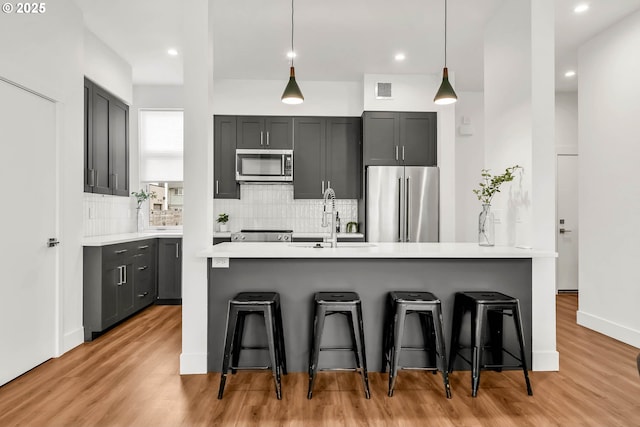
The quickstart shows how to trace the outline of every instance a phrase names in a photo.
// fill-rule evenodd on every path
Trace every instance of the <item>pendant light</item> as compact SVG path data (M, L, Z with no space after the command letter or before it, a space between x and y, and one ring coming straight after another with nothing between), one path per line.
M448 69L446 65L447 53L447 0L445 0L445 39L444 60L443 77L442 82L434 98L434 103L440 105L445 105L455 103L457 100L457 96L454 90L449 81L448 76Z
M304 98L295 79L294 58L295 57L294 44L294 0L292 0L291 3L291 57L290 78L281 98L283 103L292 104L299 104L303 102Z

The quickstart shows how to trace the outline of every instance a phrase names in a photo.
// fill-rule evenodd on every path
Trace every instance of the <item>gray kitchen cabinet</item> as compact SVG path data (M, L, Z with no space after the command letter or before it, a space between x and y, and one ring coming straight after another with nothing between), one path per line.
M235 116L220 116L216 115L214 118L214 198L239 199L240 195L239 185L236 181L235 174L235 158L237 126L237 121Z
M333 188L338 199L358 199L360 195L361 120L357 117L295 117L294 122L294 138L295 142L294 157L294 198L301 199L317 199L322 198L324 190L329 186Z
M237 132L236 147L239 149L293 149L293 131L292 118L283 116L237 116Z
M156 242L155 238L147 240L96 247L85 247L83 253L84 266L83 271L83 313L84 335L85 341L90 341L102 332L139 310L152 303L155 299L155 274Z
M182 239L178 238L159 239L158 254L158 289L157 304L181 304L182 264Z
M437 114L433 112L363 112L363 166L376 165L437 166Z
M129 107L123 102L107 91L85 78L84 85L84 161L85 165L84 182L84 192L125 196L129 197Z

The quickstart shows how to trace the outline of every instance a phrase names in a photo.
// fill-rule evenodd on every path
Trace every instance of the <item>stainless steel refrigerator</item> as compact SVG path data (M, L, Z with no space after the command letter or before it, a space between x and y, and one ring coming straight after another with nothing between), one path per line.
M367 171L366 210L366 233L367 241L374 242L439 242L439 171L437 167L400 166L368 166Z

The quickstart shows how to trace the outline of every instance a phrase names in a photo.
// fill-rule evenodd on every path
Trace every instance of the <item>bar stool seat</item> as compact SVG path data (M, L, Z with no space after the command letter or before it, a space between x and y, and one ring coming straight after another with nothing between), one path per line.
M287 374L282 318L279 293L274 292L241 292L229 301L225 335L225 343L218 398L222 400L227 375L230 368L234 374L238 369L271 369L273 374L277 399L281 399L281 373ZM246 315L257 314L262 316L264 320L267 338L267 347L242 347L242 341ZM268 350L269 356L269 362L268 366L251 367L247 366L239 367L240 352L244 349L261 350Z
M312 341L309 362L309 374L308 399L312 398L313 389L318 367L319 351L333 351L348 350L354 353L356 368L351 370L359 371L361 375L366 398L370 399L370 393L366 360L365 345L361 300L358 294L354 292L341 292L319 292L314 294L314 318L312 332ZM322 335L326 316L340 314L347 316L349 324L352 343L352 347L321 347ZM348 370L343 368L329 369L325 368L320 370Z
M449 373L453 372L454 363L458 355L472 366L472 396L476 397L479 386L481 369L494 369L500 371L504 368L522 368L524 374L528 396L533 394L528 374L526 358L524 336L519 301L518 299L495 291L475 291L471 292L459 292L455 294L452 337L451 342L451 354L449 360ZM503 316L512 316L519 344L519 357L503 347ZM460 333L463 317L466 312L471 312L471 338L472 360L468 360L461 355L460 351L463 347L459 345ZM491 349L493 364L484 364L483 355L485 349ZM518 362L516 365L507 365L503 363L503 356L504 352ZM489 343L485 346L485 329L489 332Z
M432 370L435 374L439 369L442 373L445 390L447 398L451 398L450 386L448 376L448 372L441 306L441 301L430 292L394 291L388 294L387 318L384 324L383 347L383 373L389 366L389 383L388 396L392 397L399 369L404 369L400 365L400 357L402 350L424 350L428 353L435 366L423 367L411 367L410 369ZM424 346L402 346L406 319L408 314L419 314L424 338Z

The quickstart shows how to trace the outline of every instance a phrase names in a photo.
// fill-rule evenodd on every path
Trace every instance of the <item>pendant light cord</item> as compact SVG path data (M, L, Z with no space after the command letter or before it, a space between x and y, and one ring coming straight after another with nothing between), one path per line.
M444 25L445 29L444 36L445 47L444 52L444 61L445 67L446 69L447 59L447 0L445 0L445 21Z
M291 3L291 65L293 68L294 62L295 53L294 50L294 0L292 0Z

